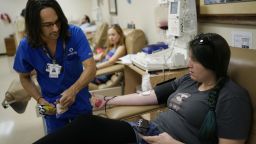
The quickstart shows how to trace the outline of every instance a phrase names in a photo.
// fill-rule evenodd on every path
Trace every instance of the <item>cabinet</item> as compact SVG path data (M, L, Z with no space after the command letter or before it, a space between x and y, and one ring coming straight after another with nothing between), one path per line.
M146 72L136 66L132 65L126 65L124 70L125 82L124 93L127 94L133 93L136 92L136 86L141 85L142 77ZM150 79L151 85L154 87L159 83L166 81L173 78L178 78L188 73L188 69L186 68L182 69L172 70L166 70L166 72L156 72L153 74L151 74Z
M16 52L16 46L15 39L14 35L10 35L10 36L4 39L5 44L6 48L6 54L9 56L14 56Z

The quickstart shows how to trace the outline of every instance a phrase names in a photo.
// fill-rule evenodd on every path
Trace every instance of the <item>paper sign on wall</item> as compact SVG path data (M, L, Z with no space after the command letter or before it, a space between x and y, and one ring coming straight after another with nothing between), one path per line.
M252 48L252 32L232 32L232 45L233 47L248 48Z

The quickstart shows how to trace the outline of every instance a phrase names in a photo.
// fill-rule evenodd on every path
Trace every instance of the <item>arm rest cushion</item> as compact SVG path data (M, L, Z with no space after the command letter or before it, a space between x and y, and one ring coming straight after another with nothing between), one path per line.
M107 109L106 114L104 110L96 111L94 111L95 116L96 115L100 115L105 116L112 119L122 119L130 117L141 114L146 113L150 111L157 110L157 109L165 107L164 105L150 105L146 106L115 106Z
M105 74L114 74L112 73L123 71L124 67L124 65L120 64L117 64L104 68L97 70L96 75L97 76Z

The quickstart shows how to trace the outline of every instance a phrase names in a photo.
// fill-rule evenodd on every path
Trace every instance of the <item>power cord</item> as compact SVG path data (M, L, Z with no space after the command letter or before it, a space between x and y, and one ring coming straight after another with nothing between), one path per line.
M164 77L164 82L166 80L165 67L168 68L169 68L167 62L169 59L169 57L170 59L173 53L174 49L174 48L176 41L176 37L173 37L173 42L172 42L170 47L168 47L172 49L171 50L170 55L166 58L165 54L164 57L164 63L162 71L163 71Z

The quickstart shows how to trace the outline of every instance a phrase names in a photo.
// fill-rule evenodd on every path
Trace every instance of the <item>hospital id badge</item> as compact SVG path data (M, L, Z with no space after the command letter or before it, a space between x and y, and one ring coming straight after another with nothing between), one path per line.
M47 64L48 66L49 67L45 70L49 72L49 77L52 78L58 78L61 71L61 66L57 64Z

